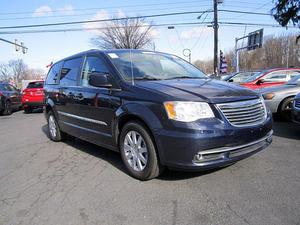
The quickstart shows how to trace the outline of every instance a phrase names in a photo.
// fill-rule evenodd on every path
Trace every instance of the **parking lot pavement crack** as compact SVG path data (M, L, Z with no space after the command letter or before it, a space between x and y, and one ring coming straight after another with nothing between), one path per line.
M178 208L178 204L177 200L173 200L172 203L173 207L172 216L172 225L176 225L177 216Z
M43 151L44 146L40 146L39 148L30 155L30 157L29 157L23 161L22 162L22 163L16 166L14 170L11 171L0 177L0 181L8 177L9 177L18 170L21 170L19 169L24 168L22 167L33 159L31 158L34 158L42 149Z
M227 208L232 212L233 212L235 216L236 216L243 220L246 224L250 225L249 221L244 217L242 216L233 209L230 205L226 203Z

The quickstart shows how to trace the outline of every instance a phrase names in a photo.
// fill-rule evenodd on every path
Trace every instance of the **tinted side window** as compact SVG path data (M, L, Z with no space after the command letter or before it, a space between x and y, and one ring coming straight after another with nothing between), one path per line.
M300 75L300 71L288 71L288 73L290 76L290 78L296 77L296 76Z
M287 75L286 71L275 71L277 72L273 72L267 75L263 78L266 82L283 82L287 81Z
M83 68L82 75L82 85L85 86L89 86L88 82L89 78L89 74L94 73L92 72L103 73L107 73L109 72L106 66L100 58L92 56L88 56L86 59L85 64Z
M73 58L75 59L66 60L61 70L60 83L60 85L65 86L76 86L77 84L77 77L80 69L81 63L82 58Z
M51 68L48 73L46 80L46 84L52 85L60 83L59 82L59 75L60 69L62 65L62 62L59 62L57 63L51 67Z

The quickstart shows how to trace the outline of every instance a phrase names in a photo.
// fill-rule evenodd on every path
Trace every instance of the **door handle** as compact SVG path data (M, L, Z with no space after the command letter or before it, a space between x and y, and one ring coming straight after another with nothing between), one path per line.
M74 98L74 94L71 92L69 92L67 96L70 98Z
M79 93L76 97L77 101L78 99L79 101L84 100L84 97L82 93Z

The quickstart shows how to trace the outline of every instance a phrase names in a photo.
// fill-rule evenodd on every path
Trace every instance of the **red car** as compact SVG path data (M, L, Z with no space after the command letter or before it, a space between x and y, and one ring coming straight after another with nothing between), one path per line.
M43 107L44 103L44 91L43 87L44 85L44 81L35 81L29 83L26 89L23 90L22 97L22 103L25 113L31 113L33 109Z
M243 86L252 89L257 89L274 86L281 85L285 83L295 76L300 75L300 68L276 68L278 69L273 69L265 70L258 72L250 77L242 83L239 84Z

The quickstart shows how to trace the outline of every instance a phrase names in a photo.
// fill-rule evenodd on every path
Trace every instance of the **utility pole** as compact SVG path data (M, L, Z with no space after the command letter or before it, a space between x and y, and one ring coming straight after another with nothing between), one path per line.
M213 25L214 31L214 68L214 74L216 73L217 77L218 75L218 25L218 2L220 1L216 0L213 0L214 8L214 21Z

